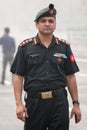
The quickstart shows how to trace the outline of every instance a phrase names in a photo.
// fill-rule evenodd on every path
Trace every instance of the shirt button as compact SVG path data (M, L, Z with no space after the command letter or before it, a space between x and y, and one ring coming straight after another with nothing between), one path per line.
M45 73L48 74L48 72Z
M47 63L50 61L46 60Z

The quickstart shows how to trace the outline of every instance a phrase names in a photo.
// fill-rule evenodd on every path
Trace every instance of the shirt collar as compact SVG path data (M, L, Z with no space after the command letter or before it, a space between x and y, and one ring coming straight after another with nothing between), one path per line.
M49 47L54 46L52 45L58 44L59 40L58 42L58 38L56 38L53 34L53 37L51 43ZM42 44L39 38L38 33L34 38L34 43L35 45L39 44L43 45Z

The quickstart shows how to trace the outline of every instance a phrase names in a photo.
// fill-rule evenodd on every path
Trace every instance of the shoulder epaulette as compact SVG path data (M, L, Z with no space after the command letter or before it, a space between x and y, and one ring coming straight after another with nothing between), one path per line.
M62 39L58 39L59 41L65 44L70 46L70 42L69 44L66 40Z
M34 45L37 45L38 42L36 38L33 38Z
M19 46L24 46L28 44L34 40L31 38L29 39L27 39L20 43Z
M55 38L55 43L58 44L59 42L58 38Z

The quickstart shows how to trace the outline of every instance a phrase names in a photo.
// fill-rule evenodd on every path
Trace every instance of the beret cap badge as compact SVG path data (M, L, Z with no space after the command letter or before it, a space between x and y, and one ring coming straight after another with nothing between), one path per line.
M49 16L55 17L57 12L56 11L55 7L54 9L54 4L49 4L49 6L43 9L38 12L34 21L38 21L41 17L48 17L46 16L50 17Z
M50 4L49 7L50 11L49 9L49 12L51 16L53 14L53 10L54 6L53 4Z
M51 8L49 12L52 16L53 13L53 10Z

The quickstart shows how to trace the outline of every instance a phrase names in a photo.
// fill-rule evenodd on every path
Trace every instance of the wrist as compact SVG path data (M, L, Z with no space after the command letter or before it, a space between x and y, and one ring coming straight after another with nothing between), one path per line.
M22 105L22 102L16 102L16 106Z
M73 105L79 105L80 104L78 100L73 100Z

